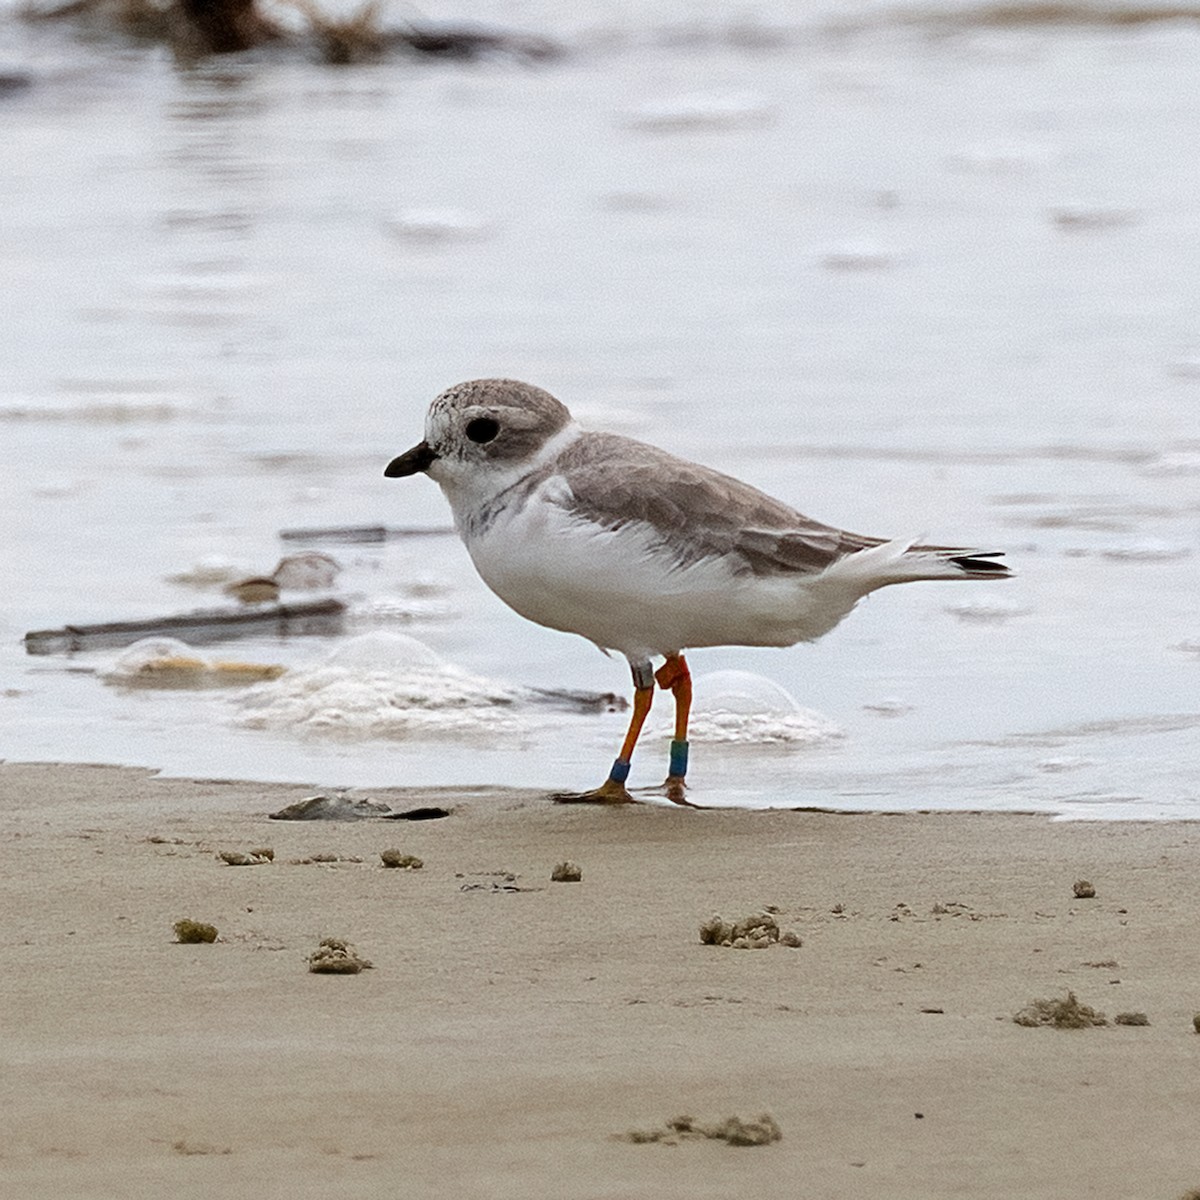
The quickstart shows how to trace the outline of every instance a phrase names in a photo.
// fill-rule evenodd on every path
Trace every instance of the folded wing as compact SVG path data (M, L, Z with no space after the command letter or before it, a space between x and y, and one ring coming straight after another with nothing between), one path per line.
M675 567L684 567L707 558L724 557L735 572L762 575L816 575L853 553L882 545L887 539L860 535L815 521L755 488L732 477L676 457L658 448L615 435L593 434L569 447L553 468L563 474L568 486L560 501L577 518L613 531L634 522L651 528L658 536L658 548L669 551ZM1008 569L994 560L1000 552L980 552L954 547L912 546L905 554L937 566L930 576L1002 577Z

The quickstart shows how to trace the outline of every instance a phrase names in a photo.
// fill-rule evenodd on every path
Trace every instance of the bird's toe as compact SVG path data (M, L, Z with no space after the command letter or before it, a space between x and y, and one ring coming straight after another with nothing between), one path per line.
M554 793L550 798L554 803L567 804L625 804L636 803L636 801L623 784L609 779L597 788L577 793Z

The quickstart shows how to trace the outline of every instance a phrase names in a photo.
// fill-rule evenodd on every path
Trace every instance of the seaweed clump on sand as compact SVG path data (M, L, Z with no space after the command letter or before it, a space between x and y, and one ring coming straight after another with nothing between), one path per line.
M526 62L552 61L563 53L558 45L547 38L510 31L477 27L463 23L428 21L407 21L397 26L384 26L383 7L379 0L369 0L356 10L342 15L327 12L313 0L289 0L308 22L308 33L321 60L332 65L349 65L378 60L394 49L421 56L467 61L503 55Z
M649 1130L632 1130L616 1137L636 1144L658 1143L668 1145L676 1145L685 1140L718 1140L732 1146L763 1146L781 1140L783 1132L770 1114L764 1113L752 1120L745 1120L734 1115L714 1123L702 1123L689 1116L677 1116L667 1121L663 1127Z
M210 924L189 919L182 919L175 922L173 928L178 943L185 944L214 943L219 935L216 927Z
M1114 1023L1118 1025L1129 1026L1150 1026L1150 1021L1147 1014L1143 1012L1132 1011L1118 1013L1114 1019Z
M373 963L359 955L354 946L343 939L325 938L320 943L317 950L308 956L308 970L312 973L345 974L356 974L363 970L372 968Z
M27 5L24 16L31 20L73 19L94 30L103 30L146 41L164 42L183 57L240 52L283 38L283 30L259 11L255 0L67 0L56 6Z
M1066 998L1042 999L1032 1001L1013 1016L1014 1023L1027 1027L1047 1026L1059 1029L1084 1029L1108 1024L1105 1014L1079 1002L1073 991L1068 991Z
M777 922L771 914L763 912L747 916L735 922L726 921L716 913L700 926L700 939L703 944L721 946L738 949L764 949L776 943L795 948L802 945L801 937L792 932L781 933Z
M308 48L324 63L343 65L375 61L395 50L425 57L467 60L501 56L532 63L557 59L563 49L548 38L517 32L442 21L409 21L395 27L385 26L380 0L369 0L356 10L342 15L331 14L312 0L290 0L308 27L301 32L286 28L265 13L257 0L64 0L59 4L28 0L22 15L30 21L74 20L90 32L100 32L167 44L181 61L253 50L273 44ZM262 577L246 582L256 585L240 598L250 602L269 597L274 579Z
M380 855L383 867L388 868L410 870L421 870L424 865L423 860L414 855L402 852L395 848L383 850Z
M301 12L307 21L321 60L332 65L349 65L379 59L387 48L388 40L381 23L381 5L374 0L370 0L354 12L339 16L326 13L318 5L307 0L291 0L293 6Z

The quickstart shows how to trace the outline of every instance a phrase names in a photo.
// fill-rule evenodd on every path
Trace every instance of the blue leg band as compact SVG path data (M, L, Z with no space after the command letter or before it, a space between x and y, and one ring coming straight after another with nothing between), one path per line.
M627 779L629 775L631 767L630 763L619 758L614 761L608 779L613 782L623 784Z
M689 743L685 740L672 740L670 744L669 771L669 777L683 778L687 773Z

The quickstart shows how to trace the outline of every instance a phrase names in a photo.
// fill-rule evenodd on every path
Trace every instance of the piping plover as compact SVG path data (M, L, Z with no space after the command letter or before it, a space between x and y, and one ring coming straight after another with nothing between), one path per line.
M633 800L625 786L635 745L651 705L655 684L674 693L675 725L664 792L673 802L684 804L691 683L684 650L719 645L784 646L816 639L835 627L866 594L887 585L916 580L1004 578L1010 574L998 552L922 545L855 534L813 520L741 481L624 436L583 430L559 401L538 387L512 380L484 379L458 384L434 399L427 414L424 441L388 463L384 474L393 478L425 472L440 485L451 507L456 528L484 582L515 611L540 625L581 635L604 650L622 653L631 665L635 699L628 733L606 781L593 791L557 799L617 803ZM651 660L657 655L666 662L655 672Z

